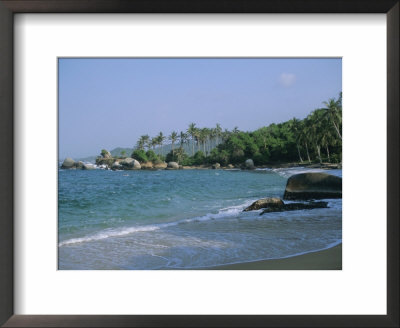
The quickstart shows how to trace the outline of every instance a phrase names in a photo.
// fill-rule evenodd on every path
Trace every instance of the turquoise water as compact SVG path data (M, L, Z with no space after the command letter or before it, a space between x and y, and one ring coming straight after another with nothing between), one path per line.
M329 200L330 208L265 214L260 216L260 211L242 212L244 208L259 198L270 197L282 197L287 179L291 175L307 169L289 169L245 171L235 170L121 171L99 170L59 170L59 210L58 217L59 245L59 269L170 269L201 268L224 264L272 258L279 258L326 248L339 243L342 237L341 200ZM332 170L327 172L341 176L341 170Z

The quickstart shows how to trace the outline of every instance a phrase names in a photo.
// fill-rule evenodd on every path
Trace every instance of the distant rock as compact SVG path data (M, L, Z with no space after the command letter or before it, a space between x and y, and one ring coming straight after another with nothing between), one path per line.
M228 169L232 169L236 167L235 166L231 164L228 164L227 167Z
M71 158L66 158L63 162L61 168L64 169L70 169L75 168L75 161Z
M334 198L342 198L342 178L332 175L324 173L301 173L290 177L287 182L286 188L284 194L284 199L291 200L325 199Z
M212 169L219 169L220 168L220 164L218 163L216 163L212 165Z
M163 162L158 162L160 163L155 163L153 166L154 169L163 169L167 168L167 163Z
M255 168L254 163L252 159L247 159L245 162L245 168L251 170Z
M140 163L136 160L132 158L126 158L119 162L119 163L124 169L131 170L137 170L141 169L141 167Z
M82 167L83 170L91 170L95 169L95 165L91 164L86 164L84 163Z
M250 211L257 210L271 206L275 207L284 205L284 202L279 198L262 198L264 199L260 199L251 204L250 206L243 210L244 211Z
M179 167L178 163L172 161L168 163L167 168L170 169L179 169Z
M153 169L153 163L150 161L146 161L148 162L141 163L141 169Z
M112 156L110 152L108 151L104 151L106 152L102 152L102 157L106 159L112 158Z
M300 210L308 210L320 208L327 208L328 203L326 202L318 202L300 203L296 203L284 204L280 206L270 206L263 210L263 212L259 214L261 215L266 213L277 212L289 211Z

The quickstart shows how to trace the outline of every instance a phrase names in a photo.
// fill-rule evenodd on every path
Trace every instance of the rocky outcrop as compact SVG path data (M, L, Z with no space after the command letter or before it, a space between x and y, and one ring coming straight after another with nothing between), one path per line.
M167 169L175 169L173 170L179 169L179 167L178 163L172 161L168 163Z
M236 167L235 166L231 164L228 164L227 167L228 169L232 169Z
M243 210L243 211L247 212L246 211L260 210L258 209L266 208L272 206L272 207L283 206L284 204L284 202L279 198L262 198L264 199L260 199L251 204L250 206Z
M141 163L141 169L153 169L153 163L150 161L146 161L148 162Z
M250 170L255 169L254 163L252 159L247 159L245 162L245 169L249 169Z
M136 160L132 158L125 158L125 159L119 162L119 164L124 168L122 169L133 170L137 170L141 169L141 167L140 163Z
M110 152L105 150L106 151L101 152L103 153L101 154L104 159L108 159L112 158L112 156Z
M324 173L303 173L301 174L293 175L288 179L284 195L284 199L291 200L325 199L334 198L342 198L342 178Z
M323 202L319 201L321 202L298 203L294 203L270 206L263 210L263 212L259 214L261 215L266 213L277 212L289 211L300 210L308 210L320 208L327 208L328 203L327 202Z
M66 158L63 162L61 166L62 169L71 169L76 168L75 165L75 161L71 158Z
M160 163L155 163L153 166L154 169L163 169L167 168L167 163L163 162L158 162Z
M99 157L96 159L96 163L98 166L102 165L106 165L106 166L111 168L114 163L116 160L112 158L105 158Z
M212 165L212 169L219 169L220 168L220 164L218 163L216 163Z

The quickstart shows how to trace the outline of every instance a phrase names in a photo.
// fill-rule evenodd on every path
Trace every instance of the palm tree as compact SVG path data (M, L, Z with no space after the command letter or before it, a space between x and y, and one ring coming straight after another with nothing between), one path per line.
M143 150L144 148L144 143L145 145L144 140L142 135L137 142L136 147L139 150Z
M192 143L192 156L194 156L194 143L196 131L197 130L196 128L196 124L194 123L190 123L187 132L191 137Z
M184 144L186 144L188 140L188 138L187 134L181 131L179 136L180 144L180 148L182 149Z
M308 160L309 163L311 163L311 159L310 158L308 144L310 139L310 135L308 133L308 122L307 118L303 120L303 122L302 127L299 138L300 141L304 142L305 147Z
M172 152L173 156L174 154L174 144L177 140L178 136L177 132L173 131L169 137L168 137L171 142Z
M150 139L149 135L144 135L142 136L143 142L145 147L149 150L151 146Z
M342 104L341 93L338 100L333 99L335 98L330 98L328 102L323 102L326 108L322 108L326 111L326 114L329 118L334 127L335 130L341 141L342 139L341 133L340 131L341 125L342 111L342 107L341 102Z
M154 152L155 150L155 148L158 144L158 139L159 138L155 137L151 139L150 143L153 149Z
M162 132L161 131L157 137L158 142L158 146L159 144L161 148L161 155L163 155L163 144L166 137L164 136Z
M301 163L303 163L303 160L301 156L299 144L300 142L301 130L300 132L301 126L301 124L299 120L295 118L294 117L291 121L291 126L290 126L295 138L299 158Z
M220 144L219 143L219 139L222 135L222 129L219 123L217 123L215 129L214 128L216 140L216 145Z

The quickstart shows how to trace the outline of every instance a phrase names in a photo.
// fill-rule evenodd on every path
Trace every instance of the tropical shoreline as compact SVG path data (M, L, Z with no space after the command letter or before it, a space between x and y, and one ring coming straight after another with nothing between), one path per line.
M313 251L308 253L290 257L278 259L263 260L247 262L216 266L208 268L201 268L207 270L342 270L342 243L330 248L318 251Z

